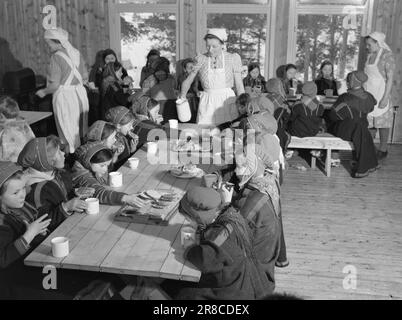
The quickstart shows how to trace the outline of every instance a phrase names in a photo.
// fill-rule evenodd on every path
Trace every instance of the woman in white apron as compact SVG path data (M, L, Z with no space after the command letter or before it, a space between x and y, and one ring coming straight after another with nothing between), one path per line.
M197 74L198 74L204 91L201 93L197 121L198 124L214 127L226 122L234 121L239 115L235 103L235 99L236 95L232 88L235 87L237 95L244 93L244 88L241 75L242 69L241 57L237 54L230 54L224 50L224 43L227 39L226 29L210 29L204 39L206 41L207 53L196 57L197 64L193 71L183 83L180 98L184 100Z
M53 108L56 125L59 136L68 147L68 153L74 153L76 148L81 145L81 138L87 134L88 128L88 118L89 104L84 84L88 79L88 74L83 60L78 50L73 47L68 40L68 33L59 27L58 29L45 30L45 39L50 48L53 53L48 72L47 87L37 92L38 97L43 97L49 94L53 94Z
M374 138L379 129L380 137L380 146L377 155L379 160L386 158L388 154L388 141L393 120L393 112L391 102L391 93L395 67L395 61L391 49L385 42L385 34L378 32L374 32L366 38L366 45L369 55L365 67L365 72L368 76L368 80L364 86L365 90L371 93L378 102L373 112L369 114L368 119L369 123L369 127L372 131Z

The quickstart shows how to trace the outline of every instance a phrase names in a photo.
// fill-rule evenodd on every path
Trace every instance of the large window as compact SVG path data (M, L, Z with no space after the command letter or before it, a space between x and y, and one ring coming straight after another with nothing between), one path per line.
M151 49L156 49L160 50L162 55L170 60L172 73L175 73L176 63L180 54L180 40L181 32L179 14L182 1L176 0L110 0L109 10L110 14L111 45L120 54L123 64L128 71L129 75L134 77L135 87L139 87L141 71L142 67L146 64L146 56Z
M335 66L335 77L339 79L344 79L349 71L357 70L362 35L366 33L369 28L369 24L370 0L364 0L346 1L326 0L292 0L290 23L289 48L288 61L296 64L300 72L299 79L305 81L314 79L317 77L321 63L326 60L331 61Z
M244 65L254 62L260 63L262 74L268 77L268 70L273 73L273 66L270 66L269 61L274 52L268 50L271 46L272 37L269 37L272 22L271 15L271 10L272 4L270 0L201 0L197 1L200 18L198 29L197 50L201 51L205 50L205 45L202 40L208 28L225 28L228 33L228 38L227 49L231 52L237 52L241 57Z

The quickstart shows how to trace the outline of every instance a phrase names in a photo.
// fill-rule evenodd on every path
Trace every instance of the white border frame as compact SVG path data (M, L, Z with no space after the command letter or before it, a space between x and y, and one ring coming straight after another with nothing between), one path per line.
M288 49L287 59L288 63L294 63L296 60L296 45L297 37L298 15L301 14L342 14L344 6L340 5L310 5L298 4L296 0L290 0L289 20ZM362 6L354 6L359 14L363 14L363 18L362 35L368 34L371 30L372 26L373 14L373 10L374 0L367 0L366 4Z
M121 31L120 14L128 12L137 13L171 13L176 15L176 62L183 58L184 54L184 0L177 0L177 4L148 4L126 3L119 3L119 0L108 0L109 15L110 47L114 49L121 60Z
M208 0L196 0L196 15L198 18L196 28L196 53L202 53L205 49L203 38L207 30L207 14L213 13L226 14L267 14L267 35L265 55L265 73L270 79L275 73L274 69L275 59L275 34L276 16L277 0L270 0L267 5L251 4L230 4L230 7L226 4L208 4Z

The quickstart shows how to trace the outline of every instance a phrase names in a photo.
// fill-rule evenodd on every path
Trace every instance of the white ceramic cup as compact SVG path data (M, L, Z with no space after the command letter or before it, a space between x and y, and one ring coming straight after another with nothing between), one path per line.
M296 96L297 90L296 88L290 88L289 90L290 94L292 97Z
M52 251L52 255L56 258L61 258L66 257L69 253L69 239L64 237L56 237L58 238L53 238L51 241Z
M155 155L157 154L158 148L158 143L156 142L149 142L147 145L147 150L148 154Z
M123 186L123 178L122 173L118 172L113 172L109 173L109 183L110 187L115 188L119 188Z
M172 129L178 129L179 124L178 120L172 119L170 120L169 121L169 127Z
M186 248L196 243L196 231L194 228L190 227L183 227L181 230L181 245L185 248Z
M86 201L88 207L87 208L87 214L92 215L96 215L98 214L100 210L99 199L95 198L90 198L85 200L85 203Z
M130 168L130 169L135 170L138 168L139 164L139 159L137 158L132 158L128 159L128 164Z

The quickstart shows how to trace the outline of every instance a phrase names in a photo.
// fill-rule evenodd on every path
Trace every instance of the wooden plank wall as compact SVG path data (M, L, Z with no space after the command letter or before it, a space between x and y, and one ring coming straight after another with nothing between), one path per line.
M11 52L14 56L14 58L20 61L24 67L29 67L33 69L35 73L45 75L49 56L49 51L43 37L44 29L43 31L42 22L45 15L41 13L44 6L52 4L56 6L57 10L57 25L62 27L70 33L70 40L73 45L80 50L88 64L93 64L98 50L109 48L108 0L1 0L0 5L0 38L3 38L4 47L7 41Z

